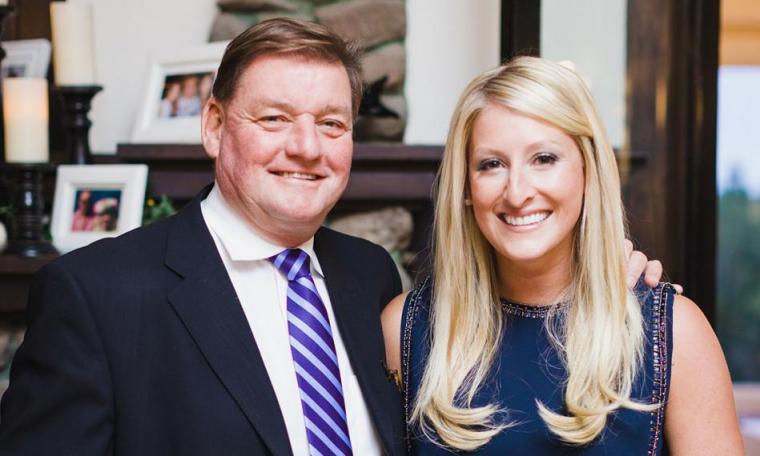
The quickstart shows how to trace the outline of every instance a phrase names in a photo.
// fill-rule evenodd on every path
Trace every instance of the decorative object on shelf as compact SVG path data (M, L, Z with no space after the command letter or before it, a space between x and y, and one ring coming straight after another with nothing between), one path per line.
M176 209L168 195L162 194L158 199L151 197L147 199L144 207L142 224L147 225L168 217L176 213Z
M2 253L7 245L8 235L7 231L4 224L0 220L0 253Z
M359 114L354 127L353 136L355 141L360 142L386 141L397 142L402 141L406 123L406 103L403 95L387 95L383 93L387 85L388 76L384 76L372 83L367 85L362 98L359 110Z
M0 253L2 253L7 246L9 233L8 232L8 228L5 227L10 225L9 224L12 219L12 210L13 210L11 206L0 206Z
M91 86L96 84L95 77L93 35L92 6L88 3L52 1L50 5L51 28L53 43L55 82L57 86Z
M29 40L22 40L6 41L1 44L6 52L6 57L2 60L1 70L2 78L17 77L46 78L50 62L51 52L51 44L49 40L45 39L31 39Z
M200 119L202 106L210 94L213 79L227 43L222 41L173 52L157 58L150 72L144 101L133 130L132 141L139 143L179 143L196 144L200 143Z
M101 238L117 236L140 226L148 172L148 165L137 164L133 165L59 165L56 185L51 227L51 232L54 245L63 253L84 246Z
M56 90L62 100L65 111L65 125L68 133L67 150L67 163L74 164L92 164L92 159L89 142L89 131L92 124L88 117L92 99L103 87L96 85L92 86L58 86Z
M3 93L3 101L5 161L9 163L45 163L49 160L48 137L48 81L43 78L8 78L2 81Z
M13 200L14 202L13 225L10 230L11 234L6 252L26 257L34 257L42 255L57 253L55 249L45 238L43 234L43 213L45 205L42 192L42 177L45 172L50 172L54 169L53 165L38 163L14 163L3 165L14 173L17 181L14 187L15 193Z
M359 109L359 115L378 117L389 117L398 119L400 117L398 113L384 105L380 97L388 77L384 75L383 77L369 84L367 84L362 97Z

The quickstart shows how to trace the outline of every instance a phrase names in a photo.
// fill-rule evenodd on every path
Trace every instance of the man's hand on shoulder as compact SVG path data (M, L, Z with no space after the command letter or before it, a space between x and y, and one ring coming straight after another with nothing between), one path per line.
M663 266L659 260L649 260L641 251L635 250L633 244L630 240L625 239L625 248L627 259L627 284L629 288L633 288L643 273L645 283L651 288L655 288L662 279L663 271ZM682 286L677 284L673 284L678 294L682 294L683 290Z

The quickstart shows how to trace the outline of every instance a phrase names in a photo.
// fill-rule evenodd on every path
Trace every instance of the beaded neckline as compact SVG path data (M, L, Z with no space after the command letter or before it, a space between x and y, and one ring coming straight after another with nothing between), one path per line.
M509 314L522 317L533 318L544 318L549 314L550 310L556 307L561 307L567 305L568 301L562 301L558 303L546 305L531 305L509 300L502 297L500 301L504 310Z

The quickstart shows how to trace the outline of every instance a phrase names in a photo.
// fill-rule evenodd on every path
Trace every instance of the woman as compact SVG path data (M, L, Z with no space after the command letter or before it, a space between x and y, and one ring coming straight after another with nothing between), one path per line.
M71 228L72 232L88 232L93 230L93 224L95 219L93 209L92 193L88 190L81 190L78 195L76 208L72 218L72 224Z
M542 59L522 57L476 78L464 91L453 117L437 190L433 276L410 293L395 298L382 314L390 369L401 369L410 453L422 455L474 450L478 454L661 454L742 454L729 374L718 341L698 307L667 284L629 291L625 278L624 217L615 158L586 86L572 70Z
M179 98L181 90L179 82L167 82L165 86L165 94L159 105L159 113L158 117L162 119L174 117L177 115L177 102Z

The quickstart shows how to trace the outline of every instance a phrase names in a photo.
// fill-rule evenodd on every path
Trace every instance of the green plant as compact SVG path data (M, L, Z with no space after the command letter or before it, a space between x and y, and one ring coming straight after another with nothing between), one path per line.
M149 197L146 201L143 213L143 225L147 225L172 215L177 212L170 198L164 194L157 198Z

